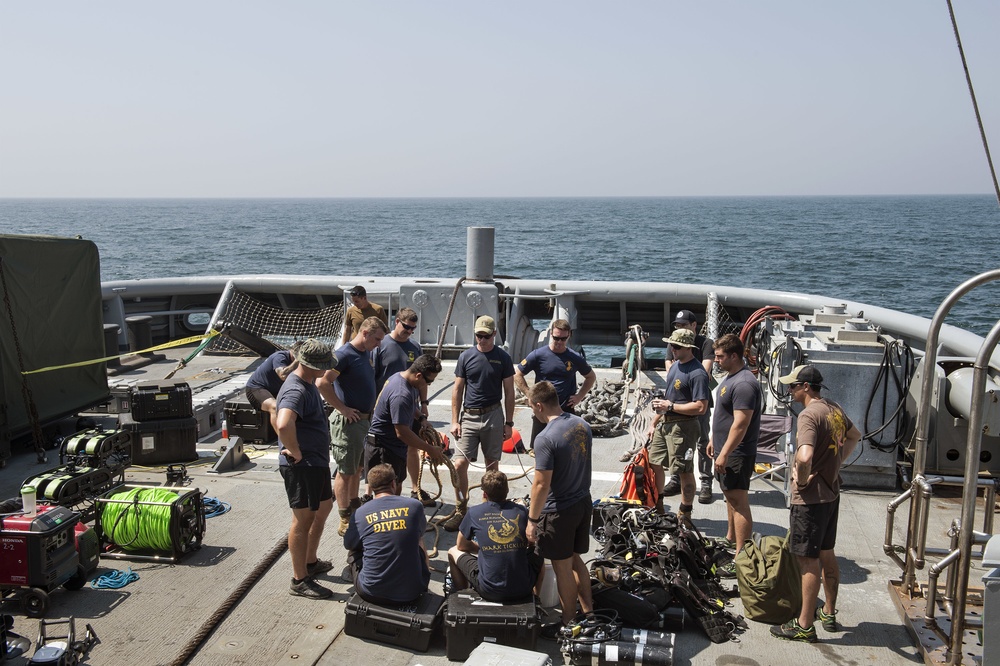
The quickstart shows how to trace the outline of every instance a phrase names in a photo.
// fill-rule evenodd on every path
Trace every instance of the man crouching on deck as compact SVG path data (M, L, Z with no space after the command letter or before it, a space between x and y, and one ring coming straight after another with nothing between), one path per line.
M345 537L345 546L350 552L349 560L356 590L365 601L378 604L402 604L414 601L426 592L430 578L429 560L422 538L427 524L423 505L418 499L398 496L398 476L392 465L384 463L372 467L367 476L367 481L375 498L361 506L353 515Z
M535 473L531 489L529 513L526 535L529 542L536 543L538 554L552 561L562 612L562 622L544 627L542 631L547 638L555 638L563 627L571 624L576 617L576 605L578 598L583 613L592 613L593 607L589 570L580 555L590 550L590 528L592 509L590 490L592 475L592 435L590 426L580 417L563 411L555 388L549 381L540 381L530 389L529 401L534 417L546 425L535 440Z
M314 382L334 365L334 357L329 347L318 340L308 339L299 347L296 357L299 366L287 377L276 397L278 438L280 444L279 467L293 515L288 538L288 548L291 556L293 572L290 594L316 599L329 598L334 592L317 584L313 577L332 568L331 562L317 560L318 545L333 504L330 462L330 438L322 398Z

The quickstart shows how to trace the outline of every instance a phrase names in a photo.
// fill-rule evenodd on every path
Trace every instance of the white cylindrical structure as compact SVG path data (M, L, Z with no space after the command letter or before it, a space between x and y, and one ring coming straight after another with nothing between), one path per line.
M26 516L33 517L36 515L36 490L34 486L30 485L22 486L21 492L22 508Z
M495 227L467 227L467 236L466 280L480 282L492 282L494 265L494 247Z
M540 602L543 608L554 608L560 604L554 571L551 562L546 560L544 564L545 573L540 592Z

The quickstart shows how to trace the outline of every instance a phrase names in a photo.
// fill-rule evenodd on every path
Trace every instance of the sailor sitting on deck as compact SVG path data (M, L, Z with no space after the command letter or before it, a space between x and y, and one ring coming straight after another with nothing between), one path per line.
M398 496L396 472L390 464L378 464L369 471L367 481L375 497L354 512L345 537L345 546L350 552L349 560L357 593L366 601L377 604L405 604L416 600L427 590L430 577L430 564L422 538L426 527L424 508L420 501L414 498Z
M528 541L525 534L528 514L526 507L507 500L509 489L507 475L497 470L487 470L481 480L485 502L469 509L462 521L455 546L448 551L450 569L456 590L471 586L485 601L502 602L529 599L533 589L540 590L543 574L543 560Z

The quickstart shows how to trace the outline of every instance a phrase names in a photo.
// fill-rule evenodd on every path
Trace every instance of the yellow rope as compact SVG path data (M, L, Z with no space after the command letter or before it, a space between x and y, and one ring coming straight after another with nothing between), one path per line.
M27 375L45 372L60 369L84 366L108 361L114 359L136 354L143 354L191 344L217 336L220 332L213 329L208 334L199 336L193 336L158 345L144 350L83 361L66 364L45 367L33 370L23 371L22 374Z

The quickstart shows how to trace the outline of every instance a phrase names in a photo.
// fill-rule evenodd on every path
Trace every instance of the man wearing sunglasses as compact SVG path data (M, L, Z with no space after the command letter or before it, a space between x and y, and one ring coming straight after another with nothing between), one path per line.
M443 525L447 531L458 531L466 512L468 499L468 469L470 462L476 462L481 445L487 469L495 469L501 457L503 441L512 435L514 408L514 367L510 355L495 345L496 323L491 316L480 316L475 323L476 345L464 351L457 361L455 373L456 377L452 397L452 424L450 429L456 444L454 460L459 483L456 511Z
M568 321L564 319L556 319L551 326L548 345L530 352L515 368L514 383L526 397L529 390L525 377L529 373L534 372L535 382L548 381L555 386L563 411L573 413L575 406L580 403L596 382L596 373L581 354L568 346L568 341L573 331ZM535 438L546 425L533 416L531 433L529 446L533 453ZM577 391L577 373L583 377L583 383Z
M814 621L818 620L826 631L833 632L841 630L836 615L836 604L839 587L839 568L834 550L839 512L840 470L844 460L850 456L860 440L861 433L838 404L821 396L823 376L817 367L810 365L800 365L778 380L788 387L790 397L805 407L797 416L796 443L791 490L789 549L797 558L801 571L802 605L800 616L770 630L778 638L808 642L816 642ZM817 600L821 582L825 595L824 605L817 607Z
M416 311L404 306L397 312L393 329L382 341L375 353L375 380L377 393L381 393L383 387L389 377L410 367L422 352L421 347L411 339L417 327L418 317ZM435 502L425 490L418 491L417 481L421 463L419 450L411 447L408 451L407 468L412 488L410 496L421 501L424 506L430 507L435 506ZM428 413L428 400L426 384L421 387L420 398L421 413L426 417Z
M703 504L713 503L714 462L706 452L710 430L710 416L713 405L712 395L710 391L708 407L704 413L699 416L700 433L697 446L697 471L700 483L700 489L698 493L698 501ZM695 336L692 352L696 360L701 363L709 377L711 389L713 358L713 348L714 340L698 333L698 322L693 312L689 310L679 310L672 325L674 329L685 329L693 332ZM672 467L669 471L670 479L663 488L663 495L668 496L680 494L680 484L677 470ZM669 370L675 359L672 349L668 346L666 354L666 369Z

